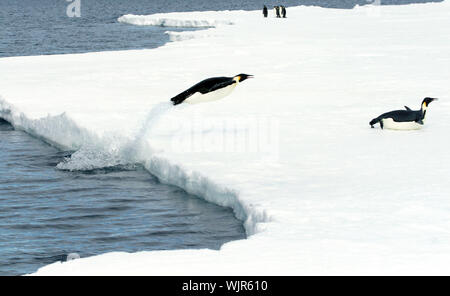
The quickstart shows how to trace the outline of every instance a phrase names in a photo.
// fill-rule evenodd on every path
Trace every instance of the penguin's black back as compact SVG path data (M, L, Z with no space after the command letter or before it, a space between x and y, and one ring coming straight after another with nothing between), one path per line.
M424 118L421 110L417 111L407 110L394 110L396 111L391 111L383 114L378 117L380 119L388 118L392 118L395 122L406 122L419 121Z
M188 98L197 92L200 92L201 94L205 94L210 92L227 86L235 82L232 77L213 77L204 80L198 83L186 90L171 99L175 106L176 105L181 103Z
M195 92L199 92L203 94L207 93L214 90L219 86L225 83L234 81L232 77L212 77L214 78L209 78L202 81L191 87L191 89L195 90Z

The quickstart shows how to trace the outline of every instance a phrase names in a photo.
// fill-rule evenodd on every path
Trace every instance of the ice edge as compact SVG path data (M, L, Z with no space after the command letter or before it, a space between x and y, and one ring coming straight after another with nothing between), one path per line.
M235 216L242 221L248 237L261 231L261 224L272 221L264 209L258 209L255 205L247 204L240 198L238 192L228 188L221 186L198 172L189 172L180 165L171 163L168 159L152 154L147 157L143 164L147 171L156 177L163 183L179 187L188 193L199 197L209 202L225 207L233 209ZM93 134L86 129L78 126L71 118L64 113L60 115L52 116L36 119L29 119L24 114L7 102L0 95L0 117L10 123L16 128L42 140L51 145L63 150L78 150L85 145L100 144L103 142L101 138Z

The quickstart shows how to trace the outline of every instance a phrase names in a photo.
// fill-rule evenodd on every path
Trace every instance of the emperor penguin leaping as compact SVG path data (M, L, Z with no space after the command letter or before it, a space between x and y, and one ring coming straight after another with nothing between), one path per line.
M213 101L221 99L230 94L239 83L249 78L253 78L253 75L244 74L240 74L233 77L214 77L206 79L198 83L174 97L171 100L175 106L184 102L192 104L207 102Z
M381 128L391 129L398 130L409 130L420 129L423 125L428 106L432 101L439 100L435 98L426 97L422 102L421 109L416 111L409 108L410 107L405 106L405 110L397 110L388 112L381 115L371 121L370 122L371 127L374 128L373 124L380 123Z

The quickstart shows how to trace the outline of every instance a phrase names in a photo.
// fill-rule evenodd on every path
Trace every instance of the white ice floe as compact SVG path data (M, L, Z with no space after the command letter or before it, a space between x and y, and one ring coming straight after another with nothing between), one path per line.
M166 31L165 33L169 35L170 42L171 41L183 41L196 38L196 39L203 38L207 38L212 36L215 35L214 31L215 30L211 28L209 29L203 29L200 31L184 31L180 32L176 31Z
M227 20L235 25L210 28L207 38L187 38L156 49L52 56L0 58L0 116L21 128L54 144L79 150L71 159L61 165L65 169L89 169L98 166L140 162L163 182L176 185L211 202L232 208L244 225L249 239L227 243L219 250L183 250L108 254L50 265L39 269L38 275L58 274L237 275L450 274L450 187L449 118L450 68L450 1L401 6L359 7L353 10L327 9L312 7L288 7L288 19L263 18L260 12L205 12L168 14L159 17L179 20ZM254 74L256 78L243 82L229 97L209 104L169 106L169 99L202 79L215 76L233 76L240 73ZM424 128L418 131L400 132L369 128L369 121L379 114L406 105L416 109L426 95L442 99L430 106Z
M119 22L127 24L143 26L177 27L188 28L207 28L216 27L222 25L232 25L235 23L225 15L218 12L200 13L194 12L190 14L182 13L170 13L147 15L131 15L133 14L124 15L118 18ZM237 14L234 12L228 12L234 15Z

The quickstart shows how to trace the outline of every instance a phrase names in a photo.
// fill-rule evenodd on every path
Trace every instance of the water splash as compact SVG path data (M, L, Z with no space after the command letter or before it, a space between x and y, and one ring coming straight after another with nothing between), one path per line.
M77 253L71 253L67 255L66 261L71 261L76 260L81 258L79 254Z
M102 168L119 167L130 165L143 162L145 158L154 153L154 151L150 145L148 140L151 136L152 131L162 117L174 108L171 102L163 102L156 105L149 111L140 127L132 138L126 138L115 135L105 136L97 143L92 143L84 145L69 157L57 165L57 169L73 171L89 171Z
M141 127L138 131L135 137L135 141L139 141L142 139L146 138L147 135L152 132L153 129L159 121L163 115L164 115L170 110L174 108L173 104L170 102L164 102L156 105L155 105L145 118L144 122Z

